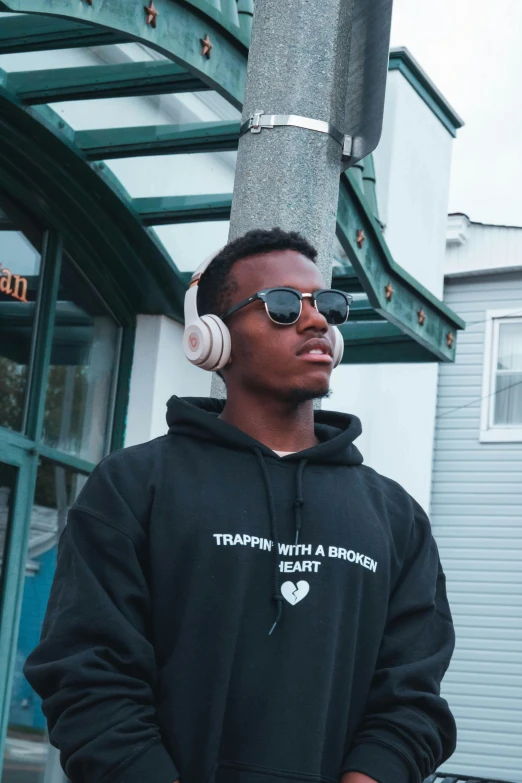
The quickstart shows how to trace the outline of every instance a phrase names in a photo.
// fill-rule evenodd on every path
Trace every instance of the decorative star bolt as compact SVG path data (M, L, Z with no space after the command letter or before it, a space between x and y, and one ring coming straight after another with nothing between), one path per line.
M363 230L359 229L356 232L356 242L360 249L363 245L366 238Z
M202 47L201 55L207 57L205 58L210 59L210 53L213 46L207 33L205 37L199 39Z
M447 342L448 348L452 348L455 338L452 332L449 332L447 335Z
M418 321L419 325L423 326L425 322L426 318L426 314L422 308L417 312L418 317Z
M153 0L150 0L149 6L144 6L144 10L146 14L146 24L148 25L150 24L154 29L156 28L157 20L159 13L155 8Z
M389 283L385 286L385 290L386 296L387 301L391 301L392 297L394 293L394 290L390 281Z

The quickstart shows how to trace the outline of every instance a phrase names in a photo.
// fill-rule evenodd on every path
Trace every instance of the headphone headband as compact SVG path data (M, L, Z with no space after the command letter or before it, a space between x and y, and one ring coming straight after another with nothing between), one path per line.
M214 252L205 259L198 267L193 274L190 281L189 288L199 283L202 276L217 255L222 251L225 246L223 246Z

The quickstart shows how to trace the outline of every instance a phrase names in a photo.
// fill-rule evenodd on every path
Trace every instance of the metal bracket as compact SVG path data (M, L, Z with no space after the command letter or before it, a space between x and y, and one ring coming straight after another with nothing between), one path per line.
M282 114L266 114L262 111L255 111L252 116L241 125L240 132L240 137L249 131L252 133L260 133L262 129L272 129L277 126L293 126L328 134L342 147L342 159L345 163L350 157L352 152L352 137L341 133L336 127L327 122L313 119L291 114L286 115Z

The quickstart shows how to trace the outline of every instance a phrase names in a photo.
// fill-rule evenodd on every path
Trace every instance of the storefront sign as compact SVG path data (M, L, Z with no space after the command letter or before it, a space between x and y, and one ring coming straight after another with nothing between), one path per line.
M4 293L24 303L28 303L27 296L27 279L11 272L9 269L5 268L4 269L0 263L0 293Z

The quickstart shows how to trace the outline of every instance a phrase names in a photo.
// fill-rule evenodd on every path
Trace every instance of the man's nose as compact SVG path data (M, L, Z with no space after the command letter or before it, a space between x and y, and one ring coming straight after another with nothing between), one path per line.
M328 331L328 324L325 317L316 308L312 299L308 298L304 298L302 304L302 312L298 323L300 330L313 329L324 333Z

